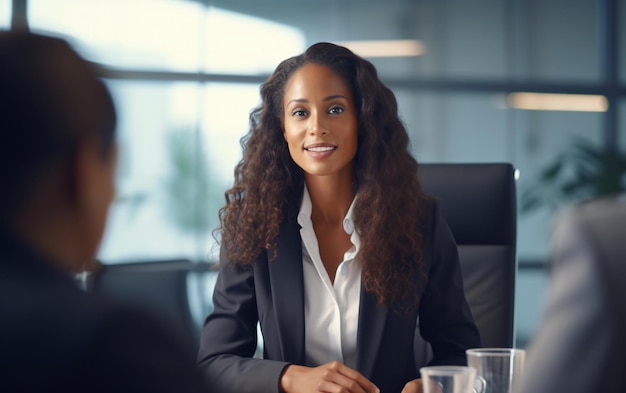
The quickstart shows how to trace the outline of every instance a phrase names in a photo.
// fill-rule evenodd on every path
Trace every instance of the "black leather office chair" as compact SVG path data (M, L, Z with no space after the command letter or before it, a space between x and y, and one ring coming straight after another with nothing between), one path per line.
M481 335L483 347L512 347L514 343L514 299L517 264L516 253L516 237L517 219L514 168L509 164L420 164L419 176L424 192L437 198L443 202L448 222L458 246L466 297Z
M185 259L176 260L154 261L103 265L102 269L93 280L91 287L91 291L105 297L142 307L167 319L183 333L188 335L192 343L199 344L200 324L193 315L190 302L189 284L190 276L196 276L210 272L209 264L196 264Z

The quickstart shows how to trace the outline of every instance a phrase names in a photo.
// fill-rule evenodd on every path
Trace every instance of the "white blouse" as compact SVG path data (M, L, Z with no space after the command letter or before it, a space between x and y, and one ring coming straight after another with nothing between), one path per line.
M361 265L354 259L359 248L359 237L354 228L352 217L353 201L343 221L344 230L349 236L353 245L344 255L343 261L338 267L333 285L321 259L317 240L311 219L312 206L310 196L305 185L303 199L297 221L301 227L304 280L305 310L305 327L306 365L316 366L333 361L339 361L352 368L356 368L356 351L361 282Z

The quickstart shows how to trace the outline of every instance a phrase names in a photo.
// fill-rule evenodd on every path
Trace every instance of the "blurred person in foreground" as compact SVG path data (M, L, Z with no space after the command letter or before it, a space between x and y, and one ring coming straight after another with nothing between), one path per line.
M63 40L22 32L1 32L0 38L0 182L2 189L0 196L0 392L205 392L201 376L196 372L192 347L167 326L142 311L108 303L79 289L72 277L73 273L81 271L94 257L103 233L109 206L114 196L115 140L116 115L111 96L92 68Z
M572 393L591 393L596 392L611 393L626 392L626 313L626 286L624 282L626 275L626 198L620 197L592 201L563 212L557 220L553 237L553 265L548 304L544 320L530 347L521 393L567 392Z

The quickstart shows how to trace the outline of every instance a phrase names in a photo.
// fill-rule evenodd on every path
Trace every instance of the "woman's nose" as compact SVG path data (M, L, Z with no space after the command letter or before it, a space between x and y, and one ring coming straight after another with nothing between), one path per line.
M327 134L328 130L326 125L320 115L311 115L310 119L309 128L309 134L312 135L323 135Z

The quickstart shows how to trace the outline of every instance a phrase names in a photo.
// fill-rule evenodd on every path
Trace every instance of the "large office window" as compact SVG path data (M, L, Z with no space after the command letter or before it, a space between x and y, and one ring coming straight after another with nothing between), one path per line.
M28 0L27 15L31 29L65 36L90 60L99 64L116 100L120 114L121 159L118 175L118 195L99 257L106 263L184 257L200 262L215 261L215 242L212 235L224 190L232 184L233 168L240 156L239 140L247 131L249 111L259 102L258 87L280 61L303 51L310 44L321 41L361 44L365 41L400 41L412 48L402 54L363 52L376 66L381 77L397 95L401 115L410 133L413 153L420 162L511 162L519 170L518 188L520 199L546 168L578 142L604 153L608 149L626 150L626 71L626 46L614 42L626 42L626 7L619 0L531 0L527 1L477 0L414 1L410 0L321 0L316 2L225 0L108 0ZM543 204L536 209L519 211L518 254L520 265L517 286L517 335L520 346L531 336L541 314L553 208ZM608 100L608 106L574 111L537 106L532 111L514 99L519 92L596 95ZM0 0L0 27L9 25L10 1Z
M118 174L119 197L111 212L110 223L100 255L101 260L109 262L185 257L195 260L214 260L215 250L212 230L218 226L217 211L224 201L223 191L232 183L233 169L240 157L239 140L247 130L249 110L258 103L258 86L250 84L140 81L114 80L109 83L119 107L121 156Z
M8 30L11 24L12 8L11 6L12 4L10 0L0 0L0 30Z
M258 83L244 83L237 80L213 78L207 74L262 75L269 73L280 61L305 50L305 40L300 30L290 25L194 2L169 0L95 2L72 0L54 2L31 0L29 4L29 21L33 30L50 32L67 37L88 59L117 72L118 78L107 78L117 103L120 119L119 136L121 157L118 174L118 197L111 212L110 222L99 256L106 263L185 257L198 261L214 261L216 252L213 231L218 225L217 212L224 200L223 194L232 181L233 169L240 156L239 140L247 131L249 111L259 103ZM58 12L60 6L68 12Z
M303 49L304 38L298 29L286 24L206 5L201 2L180 0L112 0L106 1L60 0L52 2L44 0L29 0L29 20L32 28L61 33L74 42L89 59L101 64L117 68L164 71L210 72L236 74L256 74L270 72L281 59L298 53Z

